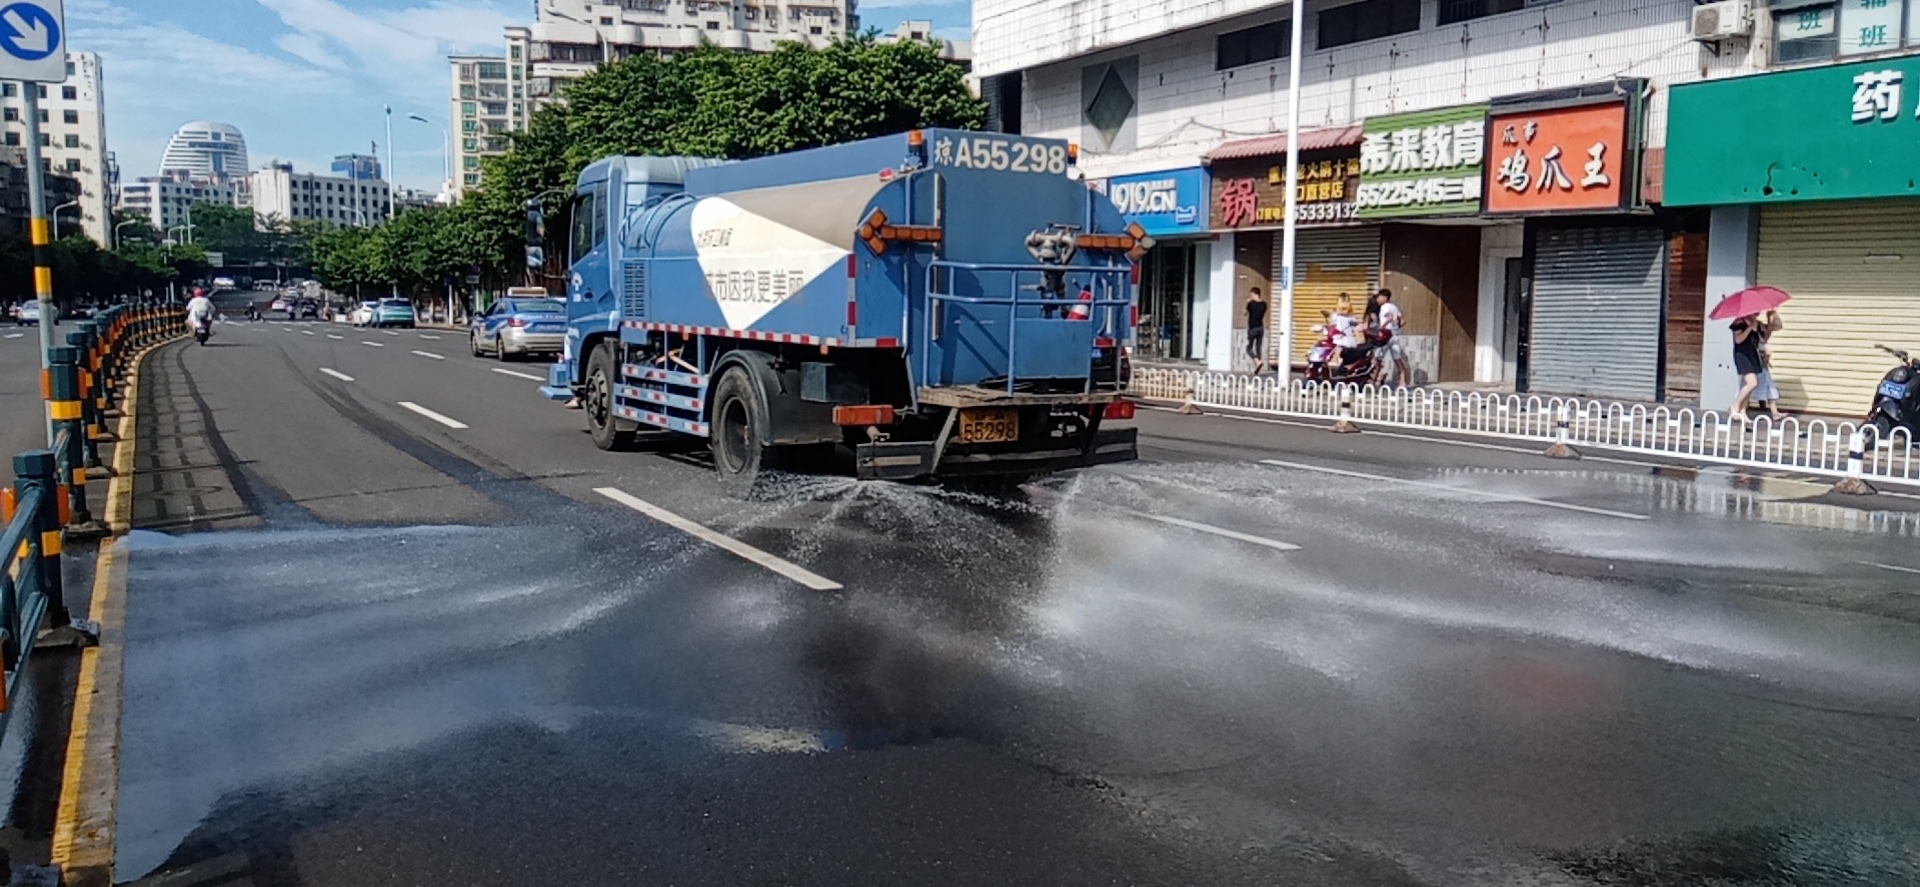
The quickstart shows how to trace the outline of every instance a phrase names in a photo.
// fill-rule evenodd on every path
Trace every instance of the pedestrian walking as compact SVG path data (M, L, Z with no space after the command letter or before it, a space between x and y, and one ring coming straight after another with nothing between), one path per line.
M1372 309L1376 314L1376 328L1387 333L1389 337L1380 351L1381 364L1377 381L1384 384L1393 384L1401 388L1410 387L1410 373L1405 358L1400 336L1404 323L1403 313L1393 301L1393 295L1390 289L1382 288L1375 295Z
M1770 417L1776 421L1782 418L1779 406L1780 394L1771 371L1769 344L1771 336L1781 327L1781 322L1777 311L1769 311L1760 316L1758 329L1759 343L1760 370L1757 387L1752 397L1755 402L1766 409Z
M1736 397L1729 409L1729 416L1745 422L1747 418L1747 408L1749 400L1759 386L1759 376L1764 368L1760 351L1761 336L1760 331L1762 324L1759 315L1746 315L1735 320L1731 327L1734 347L1733 354L1735 369L1740 381L1740 387Z
M1264 347L1268 310L1268 305L1261 287L1255 286L1250 289L1249 299L1246 306L1247 322L1247 355L1254 361L1253 374L1258 375L1265 370L1265 352Z

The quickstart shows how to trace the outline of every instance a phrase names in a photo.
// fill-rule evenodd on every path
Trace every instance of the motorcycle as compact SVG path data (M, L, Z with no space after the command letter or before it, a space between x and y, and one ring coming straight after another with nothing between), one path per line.
M193 334L197 344L204 346L210 337L211 331L212 319L209 317L196 323Z
M1359 352L1339 366L1332 365L1333 357L1341 350L1335 343L1333 329L1324 325L1314 325L1313 331L1322 333L1322 339L1308 352L1308 361L1304 380L1309 383L1365 385L1371 383L1380 365L1375 353L1391 339L1392 333L1383 329L1372 331L1364 344L1352 350Z
M1881 345L1874 346L1892 356L1901 363L1887 372L1877 387L1872 405L1868 411L1867 428L1871 434L1870 441L1889 439L1896 428L1907 429L1909 444L1920 440L1920 358L1912 357L1908 352Z

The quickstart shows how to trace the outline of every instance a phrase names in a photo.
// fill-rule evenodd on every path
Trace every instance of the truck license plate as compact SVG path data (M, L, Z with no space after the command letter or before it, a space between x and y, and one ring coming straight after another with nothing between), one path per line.
M981 409L962 411L959 421L959 442L965 444L996 443L1014 441L1019 438L1019 414L1017 409Z

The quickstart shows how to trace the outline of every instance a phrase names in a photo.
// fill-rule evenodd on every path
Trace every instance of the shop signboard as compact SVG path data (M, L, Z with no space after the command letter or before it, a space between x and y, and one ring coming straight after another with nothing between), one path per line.
M1489 117L1488 129L1492 156L1486 166L1483 187L1486 215L1513 215L1570 212L1616 212L1626 209L1634 180L1634 149L1628 101L1621 99L1583 105L1505 110L1496 107Z
M1665 163L1664 204L1671 206L1727 205L1920 195L1912 161L1920 145L1920 57L1907 56L1674 86L1671 94Z
M1096 180L1091 185L1095 191L1104 194L1128 222L1138 222L1152 237L1160 237L1201 234L1208 230L1205 203L1208 194L1206 169L1198 167L1185 168Z
M1486 104L1475 104L1366 119L1359 157L1359 178L1355 212L1361 220L1476 214L1480 211L1486 150L1485 135Z
M1211 226L1216 230L1280 228L1285 223L1286 166L1284 156L1276 158L1257 158L1214 161ZM1357 147L1302 152L1298 178L1296 223L1303 227L1349 224L1356 222L1356 195L1360 172Z

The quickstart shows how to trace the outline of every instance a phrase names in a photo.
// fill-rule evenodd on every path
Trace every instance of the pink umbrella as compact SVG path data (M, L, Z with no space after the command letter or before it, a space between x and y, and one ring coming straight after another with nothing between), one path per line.
M1721 320L1756 315L1776 309L1791 299L1790 294L1777 288L1766 286L1756 286L1739 291L1724 298L1713 308L1709 315L1710 319Z

